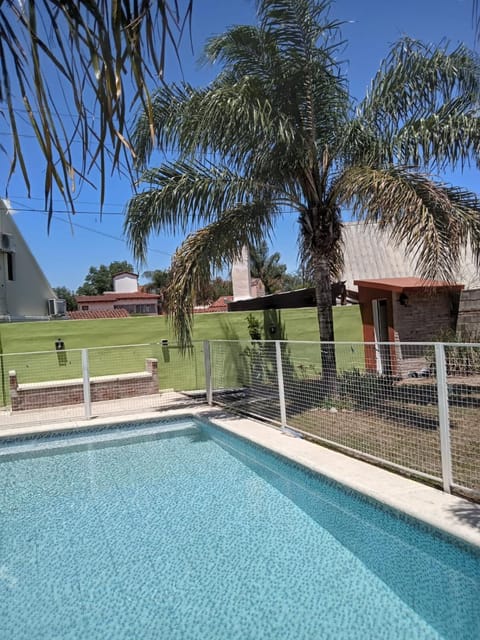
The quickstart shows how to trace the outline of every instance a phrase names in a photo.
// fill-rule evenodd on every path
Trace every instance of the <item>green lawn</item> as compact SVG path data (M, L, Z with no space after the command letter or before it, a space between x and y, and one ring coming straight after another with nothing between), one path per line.
M8 403L8 372L15 369L19 383L78 378L82 377L81 348L89 348L89 368L91 377L140 371L144 369L146 357L156 357L159 361L159 388L183 390L205 388L202 341L206 339L243 340L250 342L245 312L230 313L199 314L195 317L193 338L196 344L193 352L185 356L176 347L171 327L166 317L137 317L133 318L83 321L61 321L5 324L0 326L0 333L4 355L1 361L3 375L0 374L0 404ZM263 335L271 338L314 341L318 340L318 328L315 309L308 308L254 313L261 321ZM359 306L334 308L336 337L338 341L361 341L361 326ZM320 366L320 350L308 345L290 345L290 351L301 371L316 372ZM224 384L235 386L244 364L243 348L233 343L228 347L227 366L230 372L224 371ZM56 338L60 338L65 342L66 351L58 355L53 349ZM169 341L169 348L165 349L158 343L166 337ZM122 349L110 347L132 345L149 345ZM282 327L272 334L270 330L272 326ZM339 358L339 369L343 367Z
M73 349L106 346L153 343L167 337L172 344L175 338L166 316L138 317L119 319L60 321L0 324L0 334L4 354L54 350L55 339L61 337L67 349ZM290 340L318 341L319 337L316 310L311 308L278 311L254 312L255 316L259 318L263 327L267 326L267 337L270 337L269 327L279 320L284 327L283 336L272 335ZM207 339L249 339L246 320L247 312L233 312L195 315L193 341L201 341ZM362 341L362 332L359 306L334 307L335 336L337 341Z

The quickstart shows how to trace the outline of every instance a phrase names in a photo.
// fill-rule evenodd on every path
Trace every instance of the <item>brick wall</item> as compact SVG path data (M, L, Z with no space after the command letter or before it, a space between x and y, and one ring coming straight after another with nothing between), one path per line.
M455 322L455 317L453 311L453 302L451 294L445 291L431 292L416 292L408 293L408 300L406 305L400 305L398 294L393 294L392 299L395 333L398 340L404 342L415 342L432 341L439 337L444 331L453 327Z
M9 371L9 385L12 411L28 410L83 403L83 379L74 379L62 381L51 381L36 383L18 384L16 371ZM92 402L155 394L158 393L158 361L152 357L145 360L145 372L95 377L90 378L90 390Z

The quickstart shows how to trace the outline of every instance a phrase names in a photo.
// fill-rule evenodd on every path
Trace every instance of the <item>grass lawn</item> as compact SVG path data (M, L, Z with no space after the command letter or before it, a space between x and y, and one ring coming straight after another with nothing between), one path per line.
M165 338L171 342L175 342L172 329L167 318L163 316L96 320L78 320L4 324L0 325L0 335L4 354L33 352L54 350L55 340L60 336L65 343L66 349L72 349L121 345L153 343ZM207 339L249 339L246 318L249 312L234 312L230 313L196 314L194 322L193 341L201 341ZM253 313L260 321L263 329L266 324L268 337L270 337L268 327L277 320L284 326L283 335L284 339L297 340L318 341L319 337L315 308L305 308L276 311L277 319L273 316L271 311ZM362 332L359 306L334 307L335 336L337 341L362 341Z
M89 370L91 376L109 375L136 372L144 369L146 357L156 357L159 361L159 384L161 389L189 390L205 388L202 340L208 339L239 340L250 341L246 319L248 312L200 314L195 316L193 340L197 342L192 353L185 356L176 348L172 329L166 317L138 317L119 319L22 323L0 325L0 334L4 355L1 361L3 376L0 371L0 404L8 404L8 372L15 369L19 383L78 378L82 376L80 348L89 348ZM318 328L315 308L257 312L265 336L293 340L318 340ZM336 338L340 341L360 341L362 335L359 306L334 307ZM295 345L296 355L308 362L312 362L312 345ZM57 337L65 342L66 351L58 355L53 349ZM237 378L234 355L232 351L230 384L234 384ZM166 350L158 343L166 337L171 345ZM272 335L269 329L273 324L282 328ZM140 346L121 349L112 347L132 344ZM317 348L316 355L318 361L320 352Z

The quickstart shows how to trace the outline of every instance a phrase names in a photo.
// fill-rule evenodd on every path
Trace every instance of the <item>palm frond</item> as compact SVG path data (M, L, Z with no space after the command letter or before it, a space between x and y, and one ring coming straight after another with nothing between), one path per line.
M230 266L232 262L240 257L243 246L256 244L271 232L273 221L270 202L256 202L243 205L224 211L217 220L189 236L174 255L171 268L172 282L168 289L169 311L172 317L175 333L181 347L186 349L191 343L191 333L195 296L211 279L213 273Z
M461 108L457 110L456 105L463 102L462 98L457 98L441 106L437 111L424 118L409 121L392 138L394 156L399 160L401 164L430 167L434 170L443 170L448 166L453 169L458 168L462 169L474 159L478 167L480 146L480 122L476 108L468 113L463 113Z
M150 185L149 189L134 196L128 203L124 229L136 260L145 261L147 249L147 241L150 234L164 230L185 232L192 226L209 223L223 215L223 211L234 210L242 204L246 205L257 199L271 200L272 190L269 186L250 178L236 174L227 167L210 165L193 161L180 161L164 165L159 168L145 171L141 181Z
M45 201L51 215L54 186L73 210L75 182L86 178L87 173L98 166L98 180L101 205L104 200L107 160L118 169L122 160L129 166L128 117L130 107L143 102L148 113L149 95L148 84L151 79L159 80L163 74L167 42L172 42L175 50L184 25L192 10L193 0L188 0L182 13L177 0L84 0L74 3L61 0L33 0L27 3L5 0L0 6L0 104L6 104L6 113L12 133L13 171L19 165L25 184L29 188L28 167L18 129L18 101L22 101L45 163ZM67 131L66 119L58 111L58 85L69 87L64 99L72 115ZM81 140L81 156L78 167L73 161L72 144ZM133 86L134 96L131 103L126 87Z
M389 56L385 59L373 80L369 91L363 102L359 105L358 114L365 119L376 124L381 128L398 129L401 123L407 122L413 118L417 120L436 112L443 104L458 96L468 100L469 105L478 104L480 93L480 67L477 55L461 44L451 52L446 46L427 45L409 38L404 38L393 46Z

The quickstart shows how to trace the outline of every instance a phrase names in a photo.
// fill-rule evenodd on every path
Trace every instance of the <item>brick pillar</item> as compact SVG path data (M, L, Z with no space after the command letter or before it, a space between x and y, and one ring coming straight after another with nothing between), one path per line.
M18 386L17 375L15 370L11 370L9 373L9 388L12 410L12 411L20 409L20 400L18 397L18 390L17 392Z
M158 360L155 358L146 358L146 371L150 373L152 378L151 385L151 393L158 393Z

